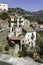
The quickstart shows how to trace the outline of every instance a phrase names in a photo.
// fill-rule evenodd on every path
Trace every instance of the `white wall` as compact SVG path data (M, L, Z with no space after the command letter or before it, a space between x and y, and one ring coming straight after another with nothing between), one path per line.
M14 21L14 18L12 16L11 21Z
M24 39L24 43L29 44L29 42L31 47L31 43L33 43L33 47L35 47L36 41L36 32L31 32L27 32ZM34 37L33 41L31 38L32 34L33 33Z
M40 28L43 28L43 25L40 25Z
M30 20L26 20L25 18L24 25L26 26L30 26Z
M14 25L14 23L11 23L10 32L12 32L12 29Z
M8 37L10 37L14 35L14 31L13 33L12 29L14 25L14 23L11 23L11 27L9 28L10 32L8 33Z
M8 37L10 37L14 36L14 32L10 32L9 34L8 32Z
M7 12L8 8L8 4L6 4L0 3L0 10L3 11L4 11L4 8Z
M16 28L15 33L16 31L16 36L20 36L18 35L22 34L22 28Z

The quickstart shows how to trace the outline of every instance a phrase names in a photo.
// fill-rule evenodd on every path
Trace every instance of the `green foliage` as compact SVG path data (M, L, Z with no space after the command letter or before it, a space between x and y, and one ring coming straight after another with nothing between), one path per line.
M23 34L19 34L18 37L22 35Z
M38 33L39 33L42 38L43 35L43 31L39 31Z
M5 54L9 54L8 50L6 53L5 51Z
M20 52L19 50L19 57L26 57L27 55L27 53L25 45L23 43L22 47L22 51Z
M25 56L23 50L21 53L19 50L19 57L24 57Z
M28 51L27 50L28 56L30 56L32 58L34 58L35 48L34 49L32 45L31 49L30 47Z
M10 46L7 44L6 43L5 50L8 51L9 51Z
M40 52L40 48L39 45L36 45L36 50L38 54Z
M0 54L2 51L2 47L0 47Z
M33 55L34 53L30 50L28 55L32 58L35 57Z
M37 52L41 55L43 55L43 35L42 37L43 33L42 32L38 32L37 35L37 42L36 43L38 47L37 49L41 49Z
M31 15L32 16L24 16L24 18L29 20L32 21L37 19L35 17Z
M39 24L43 24L43 19L41 19L37 18L38 25Z
M0 25L0 31L2 28L0 23Z
M1 13L0 15L0 19L5 20L8 18L8 14L6 13Z
M35 59L35 61L41 63L41 59L39 57Z

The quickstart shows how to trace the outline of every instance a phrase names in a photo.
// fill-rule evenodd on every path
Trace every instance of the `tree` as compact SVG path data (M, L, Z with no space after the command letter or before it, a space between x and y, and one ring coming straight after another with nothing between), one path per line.
M27 55L27 49L23 43L22 47L22 51L20 52L19 50L19 57L26 57Z
M2 53L2 47L0 47L0 53Z
M8 18L8 14L6 13L2 13L1 12L0 17L2 20L6 20Z
M43 36L41 36L43 33L41 34L39 31L37 34L37 41L36 42L37 46L36 51L41 55L39 56L43 55ZM38 48L38 52L37 50Z
M2 28L0 23L0 30Z
M8 51L9 51L10 46L7 44L6 43L5 50Z

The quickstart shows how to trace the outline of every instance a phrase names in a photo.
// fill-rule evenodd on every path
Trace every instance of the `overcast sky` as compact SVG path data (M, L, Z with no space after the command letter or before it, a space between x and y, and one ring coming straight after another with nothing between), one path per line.
M0 0L0 2L3 2L8 4L10 6L8 7L14 8L18 7L28 11L34 11L43 10L43 0Z

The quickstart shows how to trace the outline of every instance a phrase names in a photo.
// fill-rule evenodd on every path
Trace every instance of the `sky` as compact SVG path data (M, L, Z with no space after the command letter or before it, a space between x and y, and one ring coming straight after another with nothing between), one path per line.
M43 10L43 0L0 0L0 2L2 2L3 4L3 2L8 4L10 8L14 8L18 7L28 11L36 11Z

